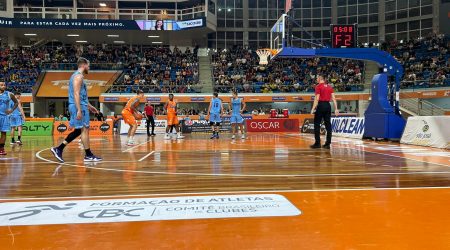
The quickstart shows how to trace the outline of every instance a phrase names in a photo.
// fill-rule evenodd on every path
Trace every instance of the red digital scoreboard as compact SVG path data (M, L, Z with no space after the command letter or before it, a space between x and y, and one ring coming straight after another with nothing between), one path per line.
M357 26L358 25L355 24L351 25L331 25L331 32L332 48L353 48L357 47Z

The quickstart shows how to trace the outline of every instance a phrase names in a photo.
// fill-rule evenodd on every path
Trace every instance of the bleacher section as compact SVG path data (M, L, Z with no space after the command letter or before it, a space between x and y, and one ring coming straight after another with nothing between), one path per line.
M52 44L33 48L0 49L0 61L2 65L0 72L0 78L7 82L9 90L27 93L31 93L41 70L74 70L77 57L82 56L91 60L91 70L124 70L123 74L108 92L115 93L130 93L139 88L148 93L201 93L203 85L199 84L199 71L198 48L182 51L177 48L160 47L96 45L74 45ZM317 58L307 59L274 60L262 68L258 63L258 58L254 50L235 47L230 49L210 52L212 64L212 78L214 90L220 92L228 92L235 87L239 92L258 93L281 93L312 92L317 74L325 74L339 92L364 91L365 67L363 62L350 60ZM405 66L405 74L401 88L425 88L450 86L450 55L449 50L450 36L435 35L430 37L408 41L384 43L381 48L390 52Z

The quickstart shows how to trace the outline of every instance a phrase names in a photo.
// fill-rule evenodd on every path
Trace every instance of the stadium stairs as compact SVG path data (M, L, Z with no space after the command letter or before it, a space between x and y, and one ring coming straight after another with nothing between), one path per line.
M213 87L212 76L212 72L211 59L208 53L207 49L203 48L199 50L198 54L199 66L199 81L203 88L202 87L202 92L207 93L212 93L214 88Z

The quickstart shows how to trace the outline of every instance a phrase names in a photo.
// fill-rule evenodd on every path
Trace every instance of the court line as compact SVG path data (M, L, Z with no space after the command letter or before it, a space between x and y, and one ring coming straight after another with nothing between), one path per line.
M129 170L123 169L113 169L109 168L97 167L82 165L76 165L58 162L50 160L40 156L40 152L51 149L49 148L37 152L36 157L42 160L47 162L51 162L56 164L69 166L76 167L83 167L91 169L107 171L114 172L120 172L152 174L167 175L201 176L232 177L252 178L250 177L273 177L271 178L280 177L312 177L335 176L368 176L391 175L405 175L438 174L450 174L450 171L436 171L418 172L420 171L413 172L409 172L397 173L393 172L365 173L336 173L314 174L294 174L290 175L284 174L277 174L279 175L271 174L264 175L258 174L220 174L198 173L191 173L179 172L173 173L158 171Z
M394 157L399 158L406 159L418 162L432 164L446 167L450 167L450 165L448 165L440 163L429 162L421 160L410 158L402 156L393 155L384 153L371 151L365 148L370 149L369 147L364 147L363 146L364 150L362 150L355 148L351 148L354 150L371 153L377 154ZM283 136L285 136L293 138L306 138L311 141L315 139L312 138L307 136L300 136L298 137L291 134L287 134ZM342 148L347 149L349 148L340 147L339 144L339 140L338 142L334 142L337 144L338 148ZM373 143L369 143L372 145L380 146L379 144ZM320 152L318 149L317 152ZM331 145L335 146L334 144Z
M133 150L133 149L141 146L148 143L149 142L151 141L149 140L148 140L144 142L136 145L121 152L127 152Z
M139 161L140 162L144 160L151 155L155 153L155 151L153 151L149 153L137 161Z
M196 195L231 194L273 193L299 193L303 192L307 193L314 192L330 192L353 191L391 191L398 190L396 191L407 190L425 190L446 189L450 189L450 186L442 187L433 186L435 187L403 187L381 188L358 188L324 189L298 189L278 190L274 189L260 190L239 191L199 192L171 193L147 194L118 195L110 195L88 196L82 196L38 197L19 197L3 199L0 199L0 202L18 201L29 200L53 200L64 199L62 200L71 199L82 200L104 198L118 198L149 197L158 197L162 196L167 197L179 196Z

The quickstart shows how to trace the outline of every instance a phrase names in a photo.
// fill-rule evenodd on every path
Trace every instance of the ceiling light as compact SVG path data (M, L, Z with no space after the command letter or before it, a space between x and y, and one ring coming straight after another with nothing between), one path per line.
M148 38L158 38L161 36L155 35L149 35Z
M107 7L106 3L99 3L99 6L102 7Z
M23 35L28 36L35 36L38 34L32 33L26 33Z
M79 34L67 34L68 37L79 37Z
M76 41L76 43L87 43L87 41L83 40L80 40Z
M121 43L122 44L126 42L124 41L113 41L113 43Z
M119 37L119 35L109 34L111 35L107 35L107 37Z
M152 44L162 44L162 42L152 42Z

